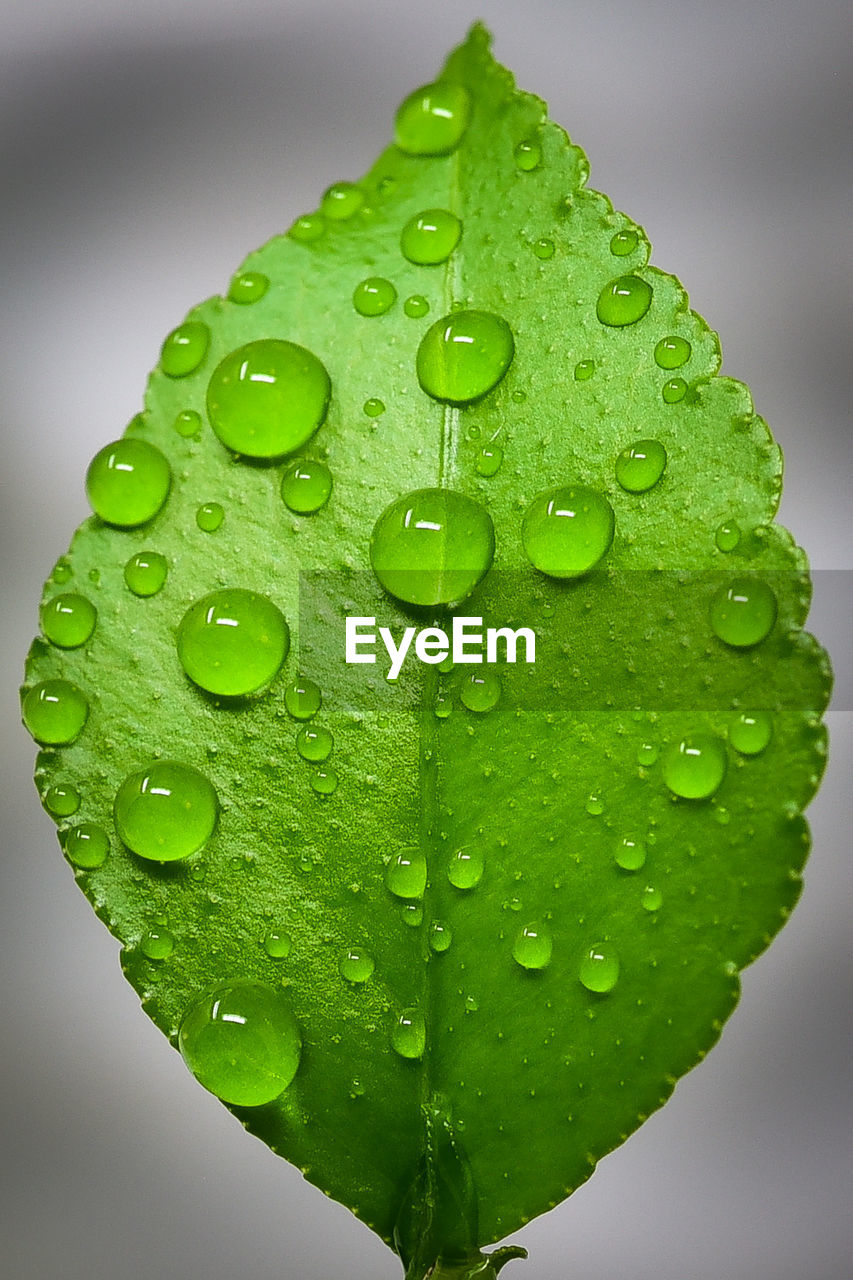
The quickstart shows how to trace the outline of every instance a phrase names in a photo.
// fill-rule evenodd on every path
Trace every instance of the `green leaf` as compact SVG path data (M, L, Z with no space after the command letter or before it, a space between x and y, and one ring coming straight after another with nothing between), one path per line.
M491 57L486 32L476 26L434 85L405 101L395 140L360 184L330 187L318 209L248 258L226 297L207 300L166 340L141 413L89 469L94 510L48 581L24 685L24 719L41 745L36 780L79 884L123 947L123 966L150 1016L244 1124L398 1249L410 1276L493 1274L517 1251L478 1252L563 1199L655 1108L715 1041L738 996L738 972L767 945L796 902L809 837L802 811L817 787L825 755L828 660L803 627L810 593L804 555L773 519L781 488L781 456L743 385L719 376L719 345L675 279L649 266L646 235L586 184L586 157ZM398 640L406 627L451 627L454 616L536 633L536 661L494 665L431 665L410 654L390 681L381 640L372 665L344 662L345 618L372 617Z

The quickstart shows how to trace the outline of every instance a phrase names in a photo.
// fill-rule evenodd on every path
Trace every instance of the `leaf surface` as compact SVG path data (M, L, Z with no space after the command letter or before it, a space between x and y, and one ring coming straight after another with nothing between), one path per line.
M809 837L802 814L823 769L828 662L803 627L810 596L804 556L773 519L781 487L781 456L743 385L719 376L719 344L675 279L649 266L646 235L586 184L586 157L491 57L487 34L477 27L449 60L439 83L466 91L471 117L455 144L429 156L390 146L360 184L332 189L317 211L249 257L228 297L204 301L165 351L127 436L157 445L172 471L168 497L151 519L128 529L92 516L47 584L42 609L75 592L98 609L93 635L75 648L36 639L27 663L25 693L55 679L73 682L88 699L87 721L73 741L41 750L36 779L82 889L123 947L123 966L149 1014L174 1044L188 1009L222 983L250 978L283 993L301 1031L301 1058L292 1084L268 1104L232 1107L245 1125L398 1248L413 1276L440 1258L462 1260L563 1199L655 1108L715 1041L738 996L738 972L767 945L796 902ZM371 573L370 540L382 512L403 495L426 488L466 495L490 515L497 542L492 569L455 608L419 608L392 597ZM210 377L230 353L266 338L298 344L322 361L332 385L325 421L298 449L262 461L232 452L210 428ZM288 620L291 648L274 680L246 697L217 696L189 680L177 649L181 619L200 598L227 587L268 597ZM114 799L125 780L166 759L200 770L219 798L217 827L198 852L164 863L130 851L115 828ZM439 668L408 659L393 682L380 645L374 666L344 664L345 617L374 617L398 638L405 627L450 626L454 614L536 632L536 664ZM515 344L510 366L492 389L461 406L426 394L416 374L420 344L435 321L473 310L507 321ZM534 569L522 544L522 518L540 494L561 486L586 486L607 498L616 519L612 546L588 574L562 580ZM711 622L720 592L758 582L773 590L776 614L766 638L746 646L723 642ZM449 210L462 225L458 243L441 263L412 262L400 251L403 228L422 213ZM692 800L671 790L673 752L704 734L725 773L710 795ZM295 461L327 464L334 488L322 509L300 516L281 500L282 478ZM666 469L648 491L619 484L616 464L624 450L653 439L666 449ZM650 306L631 324L603 323L601 299L621 277L648 285ZM385 884L389 868L414 848L426 859L427 885L419 897L398 897ZM145 597L127 588L127 561L154 551L166 559L164 586ZM286 692L306 677L322 690L322 707L306 722L289 715ZM737 750L743 715L772 723L770 742L759 752ZM303 729L334 737L328 760L304 760L294 742ZM423 1019L424 1053L404 1058L391 1044L407 1030ZM98 866L81 867L81 845L106 832L110 852ZM375 964L364 982L345 977L350 952ZM362 315L383 292L374 280L391 282L395 297L388 310ZM81 795L73 814L58 796L64 787ZM497 705L476 709L497 679Z

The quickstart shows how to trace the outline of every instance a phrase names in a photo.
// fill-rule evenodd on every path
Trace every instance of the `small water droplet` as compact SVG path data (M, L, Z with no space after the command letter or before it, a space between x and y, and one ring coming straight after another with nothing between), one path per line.
M465 999L465 1009L466 1013L473 1013L478 1011L479 1007L479 1002L475 996L471 995L467 995Z
M198 851L210 838L215 828L219 808L217 794L209 780L194 767L176 761L157 761L148 768L129 775L118 789L114 804L116 830L124 844L140 857L160 862L181 860Z
M611 327L622 327L636 323L645 315L651 305L653 293L652 288L645 280L638 276L630 274L621 276L609 282L601 292L597 304L597 316L600 322Z
M196 523L203 532L215 532L221 525L225 514L222 506L216 502L208 502L199 506L196 512Z
M165 927L154 925L142 937L139 944L142 954L148 959L155 962L160 962L170 957L174 949L175 939L172 933Z
M403 308L407 317L416 319L421 318L428 314L429 308L429 304L426 298L421 295L415 294L408 297L403 304Z
M585 805L586 811L590 816L602 816L605 807L601 796L597 793L591 793L588 797Z
M768 636L776 621L777 607L776 597L770 586L761 579L739 578L719 588L712 599L710 607L710 618L712 629L719 639L731 646L741 648L755 646Z
M152 519L165 503L171 484L171 472L168 461L158 448L144 440L133 437L125 437L106 446L96 454L89 466L86 478L86 492L93 510L105 523L128 528L138 526Z
M370 559L375 574L384 588L405 603L421 605L447 604L460 601L470 594L491 566L494 550L494 529L486 509L471 498L448 489L421 489L405 495L389 505L377 520L370 542Z
M464 846L454 851L447 866L447 877L451 885L458 889L466 891L473 889L479 884L484 872L484 860L482 852L479 848L472 846Z
M413 846L398 851L391 859L386 869L385 878L386 887L396 896L405 899L419 899L423 895L427 880L427 863L423 853L419 847Z
M270 282L267 276L259 272L237 273L231 280L228 293L228 300L243 305L251 305L258 301L265 295L269 288Z
M643 891L641 902L643 909L649 912L654 912L660 909L663 899L661 891L653 886L646 886Z
M585 574L601 560L612 544L615 526L613 509L607 499L595 490L579 485L553 489L537 495L525 514L522 529L522 538L526 554L536 568L552 577L571 578Z
M88 716L88 702L82 691L74 684L63 679L51 679L38 684L28 691L23 699L22 712L24 724L34 739L42 745L60 746L72 743L83 729Z
M210 332L208 326L200 321L187 321L176 328L166 338L161 349L160 366L165 374L173 379L185 377L196 371L205 359L210 341Z
M66 831L62 837L63 848L70 862L76 867L87 870L97 869L103 865L109 853L110 844L108 835L100 826L90 823L83 823Z
M547 260L553 257L555 250L555 245L553 240L543 237L534 242L533 247L534 255L540 260Z
M403 255L415 265L435 265L445 262L456 247L462 234L462 222L457 216L445 209L430 208L412 217L404 226L401 234L400 247Z
M442 953L448 950L452 941L452 931L450 926L439 920L433 920L430 925L429 934L429 944L432 950L437 953Z
M654 358L659 367L669 370L681 367L689 360L692 350L691 345L685 338L675 335L662 338L657 344L654 351Z
M202 420L200 414L193 410L184 410L177 415L174 421L174 428L177 434L185 438L193 438L200 434L202 427Z
M640 869L644 866L647 854L644 843L626 835L620 840L615 853L615 861L620 868L629 871L635 871Z
M334 793L338 785L338 775L330 769L328 770L317 770L312 776L310 780L310 784L314 792L320 796L328 796Z
M731 819L731 815L728 809L723 806L716 806L714 810L714 815L715 819L719 825L729 825Z
M189 607L179 624L177 636L178 657L187 676L201 688L212 694L229 697L244 696L266 687L275 677L286 657L289 647L289 629L280 609L265 597L245 589L225 588L206 595Z
M159 553L152 551L143 551L131 557L124 566L124 580L129 589L137 596L148 597L155 595L162 589L166 579L168 568L166 558Z
M459 693L460 700L466 708L477 713L485 713L493 709L501 698L501 683L497 673L486 670L471 673L464 678L460 686Z
M350 947L343 955L339 962L339 971L342 977L350 983L359 984L366 982L373 974L375 967L375 962L371 953L363 947Z
M297 749L301 757L308 761L316 763L322 762L328 758L333 748L333 736L330 731L322 727L313 727L305 726L298 732L296 740Z
M263 949L271 959L284 959L289 956L292 948L292 939L287 932L279 928L268 931L263 940Z
M353 304L357 312L364 317L373 317L380 316L388 312L395 302L397 295L394 285L389 281L381 277L371 277L364 280L357 285L353 293Z
M593 377L595 370L595 361L591 359L585 359L580 361L575 365L574 372L574 379L577 381L587 381Z
M242 978L221 984L195 1001L184 1016L179 1031L179 1050L190 1070L203 1086L227 1104L240 1106L261 1106L273 1101L288 1087L297 1071L301 1054L301 1034L283 992L255 980Z
M640 744L637 749L636 758L639 765L646 767L653 765L658 760L659 751L658 744L646 741Z
M718 526L715 535L715 542L717 547L721 552L728 553L734 551L740 543L741 537L741 530L735 521L725 521Z
M664 447L658 440L646 439L626 447L619 455L616 462L615 472L618 483L628 492L638 493L648 491L661 479L667 462L667 455Z
M363 411L368 417L376 418L382 415L385 411L386 407L384 403L381 399L374 397L370 397L364 402Z
M770 714L765 710L743 711L729 726L729 742L741 754L753 756L762 753L771 741L773 730L773 722Z
M637 231L631 228L626 228L615 233L610 242L610 252L615 256L626 256L634 252L638 246L639 238Z
M688 389L688 385L685 380L679 377L675 377L667 381L662 388L662 397L665 403L670 404L677 403L684 399Z
M326 223L324 217L318 213L299 216L288 230L288 236L297 242L306 244L313 243L323 237L326 231Z
M473 310L461 310L438 319L426 332L419 345L416 364L419 383L425 392L439 401L460 405L478 400L497 385L505 375L513 359L515 347L512 332L505 319L488 312Z
M360 187L351 182L342 181L333 184L325 191L321 203L321 211L330 221L346 221L353 217L364 204L364 194Z
M90 639L95 628L97 617L97 609L87 598L75 593L65 593L53 597L42 604L40 611L40 623L43 633L50 642L62 648L69 649L80 647Z
M365 1095L366 1088L362 1081L357 1078L353 1078L351 1082L350 1091L350 1097L354 1099Z
M536 139L524 139L517 144L513 153L516 166L523 172L531 172L541 164L542 158L541 147Z
M332 474L323 462L312 459L301 459L290 465L283 473L281 485L281 496L288 508L298 514L313 514L322 508L328 500L332 490Z
M49 788L43 799L44 806L49 813L58 819L71 816L78 810L81 800L80 794L72 785L60 783Z
M320 708L322 701L322 695L320 687L314 682L304 677L300 677L284 690L285 707L292 718L298 721L306 721L311 719Z
M614 948L609 943L598 943L588 949L580 964L579 977L582 984L591 992L602 994L610 992L618 980L620 968L618 956Z
M419 902L407 902L402 904L400 910L403 923L409 927L419 927L423 920L423 908Z
M471 111L471 98L466 88L458 83L438 81L417 89L405 99L398 109L395 119L395 142L402 151L413 156L432 156L449 154L458 146L469 123Z
M276 339L261 339L240 347L228 355L218 364L211 377L207 392L208 415L215 434L227 448L252 458L274 458L292 452L307 442L325 420L332 385L325 367L312 352L292 342Z
M496 475L502 465L504 456L503 451L498 445L490 444L483 447L476 462L476 470L478 474L488 478Z
M398 1013L391 1030L391 1045L395 1052L403 1058L415 1060L421 1058L426 1046L426 1030L423 1015L415 1008L406 1008Z
M714 794L721 784L727 771L727 758L724 744L717 738L707 733L694 733L685 736L681 741L671 746L664 756L662 765L663 779L669 789L678 796L688 799L705 799Z
M528 924L518 934L513 944L512 952L514 960L522 967L528 970L540 970L545 968L551 960L553 945L550 933L539 924Z
M446 719L451 715L453 708L452 698L448 692L444 691L440 691L436 696L433 706L435 716L440 719Z

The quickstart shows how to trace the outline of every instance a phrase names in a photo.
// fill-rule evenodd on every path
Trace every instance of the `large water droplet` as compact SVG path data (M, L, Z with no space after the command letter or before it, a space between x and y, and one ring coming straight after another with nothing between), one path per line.
M187 321L171 332L164 341L161 351L160 366L163 372L172 378L182 378L194 372L201 364L206 356L210 340L210 331L205 323L198 321Z
M330 731L322 727L310 727L306 726L301 729L297 735L296 741L297 749L301 757L309 762L318 763L327 759L333 748L333 736Z
M63 679L52 679L37 684L24 695L22 706L23 721L33 738L41 744L58 746L72 743L83 729L88 716L88 703L86 697L77 686Z
M494 388L505 375L513 359L515 347L512 332L505 320L491 313L474 310L460 310L437 320L427 331L421 341L417 355L417 376L423 390L437 400L459 405L475 401Z
M375 962L371 953L363 947L350 947L340 959L339 968L342 977L347 981L358 985L368 980L374 972Z
M65 593L54 597L42 604L40 611L40 622L42 630L47 639L59 647L69 649L78 647L86 643L93 633L97 618L97 609L87 598L75 593Z
M108 835L100 826L90 823L83 823L66 831L61 838L67 858L74 866L86 870L97 869L103 865L109 853L110 844Z
M674 794L687 799L705 799L714 794L721 784L727 771L727 757L724 744L718 738L706 733L688 734L679 742L670 747L663 759L662 770L664 781Z
M291 452L303 445L324 422L331 392L329 376L322 362L307 349L292 342L275 339L261 339L239 348L224 358L213 372L207 392L208 413L213 430L224 445L235 452L254 458L275 458Z
M370 557L373 570L384 588L403 602L418 605L448 604L462 600L472 592L491 566L494 553L494 531L491 519L484 507L465 495L444 489L421 489L408 494L390 504L376 522L370 542Z
M658 440L646 439L626 447L618 456L615 469L617 481L625 490L635 493L645 492L654 486L662 476L667 463L667 455L664 447Z
M458 146L469 123L471 111L471 98L464 86L449 82L438 81L421 87L408 96L399 107L395 119L395 142L402 151L414 156L430 156L447 154Z
M423 1015L415 1008L406 1008L397 1015L391 1030L391 1045L396 1053L406 1059L418 1059L422 1057L426 1046L426 1030Z
M235 275L231 280L228 293L228 300L243 305L250 305L260 300L268 291L270 282L267 276L258 272L246 272Z
M610 992L618 981L620 966L618 956L614 948L609 943L598 943L589 948L580 964L579 977L582 984L591 992L602 994Z
M177 641L178 656L186 674L200 687L213 694L232 697L253 693L267 686L275 676L286 658L289 647L289 629L280 609L265 597L244 589L226 588L211 593L194 603L184 615L178 628Z
M236 979L216 987L196 1001L188 1010L180 1026L179 1049L188 1067L201 1084L225 1103L240 1106L260 1106L273 1101L287 1088L295 1076L301 1056L301 1034L284 994L263 983L249 979Z
M777 609L776 597L770 586L762 580L742 577L722 587L715 593L710 606L710 619L713 630L720 640L733 647L750 647L763 641L772 629L776 619Z
M427 864L423 853L419 847L414 846L401 850L393 855L386 869L385 878L386 887L396 896L405 899L418 899L422 897L426 886L427 876Z
M539 924L529 924L520 931L514 942L512 950L513 957L520 966L529 970L541 970L549 964L552 955L553 945L550 933Z
M522 539L526 554L536 568L552 577L565 578L580 576L594 567L609 550L614 537L615 521L612 506L603 495L586 486L576 485L549 490L536 497L525 514L522 529Z
M646 860L646 848L644 843L629 836L625 836L620 841L615 852L615 860L618 866L627 871L634 871L642 868Z
M284 470L281 485L281 496L288 508L298 514L313 514L322 508L328 500L332 490L332 474L323 462L312 459L301 459Z
M400 244L403 255L411 262L418 265L436 265L446 261L457 245L462 233L462 221L448 210L431 208L416 215L407 222L402 230Z
M174 949L175 943L174 935L166 928L162 926L152 926L142 937L140 941L140 949L143 955L151 961L160 962L170 957Z
M70 784L58 783L48 789L44 796L43 801L46 810L56 818L70 817L78 810L81 799L79 792Z
M715 543L720 552L727 553L734 551L740 543L741 537L741 530L735 521L725 521L718 526L715 535Z
M369 277L358 284L353 293L353 305L359 314L366 317L374 317L382 315L388 312L395 302L397 295L394 285L386 279L381 277Z
M484 713L489 711L497 705L501 695L501 683L499 677L492 671L473 672L462 680L459 691L460 700L468 709L477 713Z
M148 442L134 437L125 437L106 446L96 454L89 466L86 478L86 490L89 501L96 514L107 523L122 527L135 527L152 519L162 507L168 495L171 482L171 471L167 460L160 450Z
M729 742L741 755L757 755L764 751L772 738L773 724L771 715L765 710L743 711L729 726Z
M351 182L341 181L330 186L324 193L321 203L321 212L332 221L348 221L364 204L364 194L360 187Z
M615 256L628 256L636 250L639 240L638 232L630 227L616 232L611 239L610 244L610 251Z
M311 719L320 708L322 701L322 693L320 687L314 682L304 677L299 677L295 682L287 687L284 692L284 700L287 711L296 721L306 721Z
M201 848L212 835L218 815L218 799L213 786L205 776L192 766L172 761L157 761L148 768L130 775L120 786L114 802L114 817L118 834L127 847L141 857L160 862L174 861L186 858Z
M624 275L608 283L601 292L597 304L597 315L600 322L609 326L620 327L636 323L646 314L651 304L653 292L651 286L641 277L634 275Z
M158 593L165 583L168 567L165 557L158 552L144 551L133 555L124 566L124 580L129 589L139 597L149 597Z
M447 866L447 877L449 881L455 888L466 891L473 889L477 886L482 878L484 870L484 858L481 850L474 846L464 846L454 851Z
M221 525L225 514L222 505L216 502L208 502L199 506L196 512L196 523L203 532L215 532Z
M659 367L669 370L681 367L687 362L691 354L691 344L685 339L676 335L663 337L657 344L654 351L654 358Z

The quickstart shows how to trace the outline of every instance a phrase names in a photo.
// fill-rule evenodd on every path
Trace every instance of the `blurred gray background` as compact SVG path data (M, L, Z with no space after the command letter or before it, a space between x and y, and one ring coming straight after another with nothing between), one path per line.
M742 1003L710 1058L679 1085L674 1098L569 1201L521 1232L530 1280L849 1280L853 1269L851 1078L851 869L848 804L853 727L850 675L851 446L853 10L840 0L742 0L460 1L208 0L0 0L0 275L4 689L0 1025L0 1271L16 1280L202 1280L392 1280L400 1265L372 1234L254 1140L196 1083L143 1014L118 969L117 948L72 882L31 784L32 744L20 726L16 691L43 580L86 511L82 481L89 457L135 414L161 339L195 301L223 289L242 256L311 207L331 180L359 177L389 137L396 102L434 73L477 15L493 27L496 51L591 156L591 183L647 228L657 264L680 275L693 303L722 334L726 372L746 380L787 455L787 484L781 515L818 569L812 628L831 649L839 675L830 770L810 814L815 843L801 906L769 952L746 973Z

